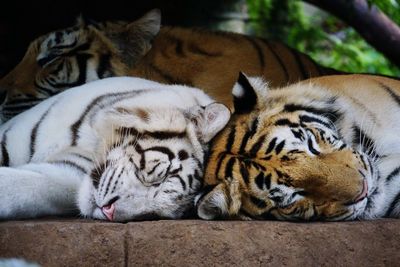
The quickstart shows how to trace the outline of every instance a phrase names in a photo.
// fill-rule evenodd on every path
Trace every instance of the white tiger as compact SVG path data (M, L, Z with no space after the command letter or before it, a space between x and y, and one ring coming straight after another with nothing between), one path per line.
M181 218L192 208L194 197L202 183L203 162L207 142L224 127L230 116L230 112L224 105L216 103L201 90L178 85L166 85L138 78L119 77L100 80L74 88L49 99L12 119L0 127L1 166L0 171L0 219L29 218L48 215L67 215L79 212L85 217L115 221L123 221L153 218Z

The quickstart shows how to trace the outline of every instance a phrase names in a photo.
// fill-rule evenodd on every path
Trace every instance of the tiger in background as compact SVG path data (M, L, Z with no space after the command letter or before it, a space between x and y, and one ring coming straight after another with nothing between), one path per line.
M400 81L388 78L370 75L337 75L314 78L274 90L260 78L249 78L242 74L233 90L235 112L226 128L214 138L205 174L205 186L202 194L197 197L197 214L204 219L237 218L247 219L314 220L336 221L340 220L371 219L385 217L400 218Z
M307 78L336 72L318 65L307 56L280 43L233 33L174 27L160 27L161 18L159 10L152 10L139 19L131 23L121 22L87 23L81 20L73 27L53 32L40 37L31 43L22 61L7 75L0 82L0 99L3 121L7 120L47 98L69 88L102 78L114 76L135 76L170 84L183 84L200 88L215 99L231 108L232 101L230 92L240 70L252 75L262 76L270 82L272 86L281 86Z
M113 221L123 221L165 218L175 219L187 216L193 211L193 200L202 185L204 158L209 140L225 126L230 117L230 110L225 106L216 102L199 89L178 85L167 85L134 77L112 77L90 83L71 89L45 100L31 109L22 113L0 126L0 220L28 218L50 215L65 215L80 214L85 217Z

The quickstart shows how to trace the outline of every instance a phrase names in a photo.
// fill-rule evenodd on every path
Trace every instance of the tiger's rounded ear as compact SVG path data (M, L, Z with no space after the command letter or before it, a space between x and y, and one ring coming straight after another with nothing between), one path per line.
M242 205L241 200L241 194L239 182L237 180L228 178L224 181L216 185L210 185L205 187L199 194L195 199L195 206L197 209L197 213L200 218L208 220L225 218L237 216Z
M226 217L228 214L228 210L227 197L223 189L223 184L214 185L205 187L201 193L195 198L195 206L197 210L197 214L201 219L208 220L218 219Z
M261 101L267 91L267 87L265 82L260 78L248 78L244 73L240 72L238 79L234 86L232 90L233 99L234 103L234 114L244 114L249 113L256 109L258 105Z
M140 59L151 49L153 40L158 33L160 29L161 25L161 13L159 9L153 9L137 20L125 25L121 31L111 33L106 35L116 47L118 50L122 61L129 66L133 66Z
M185 114L187 118L193 122L197 135L203 143L207 143L219 132L225 127L228 122L230 118L231 114L228 108L224 105L220 103L212 103L204 107L196 106L189 109Z
M147 37L153 39L158 33L160 29L161 25L161 11L158 9L152 9L140 18L137 20L127 25L128 30L132 28L137 31L139 31Z

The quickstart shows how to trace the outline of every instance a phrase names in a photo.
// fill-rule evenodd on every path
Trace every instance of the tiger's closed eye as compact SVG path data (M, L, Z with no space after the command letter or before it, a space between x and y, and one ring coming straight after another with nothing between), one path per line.
M61 56L57 54L49 54L49 55L45 57L38 60L37 59L37 63L38 63L40 67L43 67L52 62Z

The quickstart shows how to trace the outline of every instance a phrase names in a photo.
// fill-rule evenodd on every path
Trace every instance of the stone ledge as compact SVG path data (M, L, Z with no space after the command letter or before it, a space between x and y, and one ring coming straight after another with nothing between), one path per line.
M385 219L374 221L327 223L298 223L267 221L211 221L189 220L137 222L122 224L79 219L48 219L38 220L0 222L0 258L21 257L45 266L173 266L345 266L398 266L400 259L400 220Z

